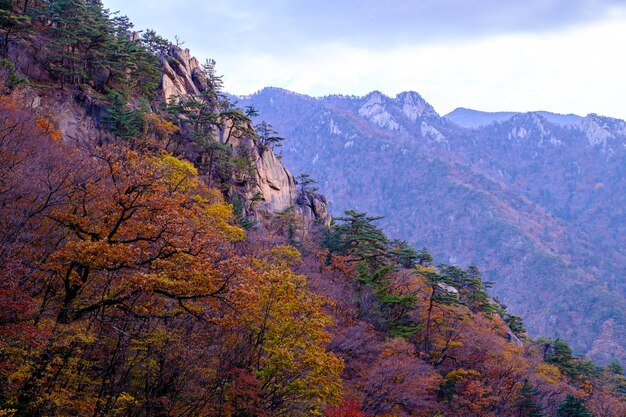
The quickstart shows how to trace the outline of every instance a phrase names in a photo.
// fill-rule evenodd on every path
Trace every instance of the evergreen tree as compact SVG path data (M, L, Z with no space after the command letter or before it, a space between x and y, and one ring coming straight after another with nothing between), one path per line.
M556 416L559 417L593 417L593 415L585 406L581 399L568 394L566 398L560 404Z
M141 39L142 43L149 51L155 55L160 56L166 55L171 45L171 42L159 35L153 29L147 29L142 35Z
M619 361L615 360L613 360L607 367L608 371L613 374L618 375L623 375L624 371L624 370Z
M372 272L377 270L386 265L389 258L389 253L387 249L388 240L384 233L372 223L383 217L373 217L369 216L365 213L360 213L353 210L349 210L344 212L346 216L336 218L336 220L342 223L335 226L333 232L336 236L337 248L331 248L343 255L347 255L355 262L365 262Z
M52 64L51 70L58 75L62 83L74 83L79 84L85 82L90 73L103 63L106 56L106 50L109 34L108 16L99 0L54 0L48 2L48 7L44 9L45 15L52 23L51 29L51 48L55 53L56 58Z
M468 304L468 305L473 312L483 312L489 315L496 309L491 302L486 290L492 286L492 282L484 282L482 279L481 273L478 267L474 266L470 266L465 277L465 281L462 286L463 295Z
M426 247L422 247L422 248L418 253L417 263L422 266L429 266L433 263L433 258L428 251Z
M300 193L305 195L314 193L319 189L313 185L317 183L310 175L305 173L300 173L295 179L299 189Z
M536 400L536 397L540 395L541 391L529 384L528 380L525 380L519 394L519 398L517 408L518 410L517 417L544 417L543 409Z
M404 268L415 268L420 257L420 254L414 249L405 241L397 239L391 242L391 255L396 263L400 266Z
M4 36L2 50L2 56L6 57L8 54L8 49L9 41L12 36L20 31L30 23L30 18L21 13L18 12L14 6L15 1L9 0L0 0L0 30L4 31Z
M263 121L254 127L257 133L261 147L261 151L267 147L273 150L277 147L283 146L279 143L285 139L279 136L278 137L278 132L273 129L272 125L266 122L267 121Z
M104 122L110 132L121 138L132 143L134 139L140 136L142 132L143 119L143 115L141 111L136 109L129 109L125 100L122 94L116 91L112 91L109 95L112 104L107 108L109 114L104 118Z
M571 363L573 359L573 353L571 348L566 342L559 338L558 338L550 344L550 348L551 348L545 358L546 362L552 363L566 370L571 368Z

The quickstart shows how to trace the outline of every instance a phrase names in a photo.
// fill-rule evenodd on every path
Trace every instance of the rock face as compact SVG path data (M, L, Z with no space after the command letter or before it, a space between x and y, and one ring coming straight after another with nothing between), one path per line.
M84 141L87 137L99 143L105 140L110 135L100 129L102 117L104 113L104 103L99 102L89 85L85 85L80 89L70 90L39 88L31 87L39 83L45 84L49 82L49 74L42 64L46 59L46 55L41 51L20 42L10 42L9 47L9 58L19 73L27 75L32 84L22 84L12 89L2 92L11 94L13 100L29 107L37 117L44 118L54 123L55 127L61 131L63 141L69 142ZM0 71L7 71L4 67Z
M532 337L542 335L564 338L578 351L606 361L613 356L626 363L626 242L626 124L622 121L595 115L585 117L556 115L543 112L496 114L496 119L479 128L466 129L439 115L414 91L390 98L376 91L363 97L330 96L317 99L270 87L251 96L238 98L240 106L253 105L284 138L282 160L293 171L310 173L331 203L333 215L351 209L385 217L380 224L390 237L405 239L417 247L426 246L438 262L478 266L488 280L495 282L494 292L515 314L523 317ZM480 123L494 116L481 114Z
M199 94L201 90L206 84L203 87L199 69L200 65L198 61L195 57L191 57L189 49L184 49L172 46L167 54L161 58L162 68L163 66L162 85L163 101L168 102L172 99L176 100L180 97L187 96L194 96Z
M237 194L246 204L246 216L257 217L255 212L259 210L266 213L277 213L293 207L298 214L297 218L302 220L302 228L306 231L313 223L317 222L330 225L330 217L326 209L326 201L323 197L316 195L302 195L298 190L296 182L293 176L269 147L263 146L249 136L239 138L232 134L232 123L226 123L222 131L215 134L224 143L228 143L234 148L245 148L253 164L255 181L234 181L234 186L232 192ZM189 50L172 46L167 55L161 58L163 69L162 83L163 99L167 101L178 100L182 97L198 97L203 90L207 88L207 84L197 59L190 56ZM260 198L260 203L252 204Z

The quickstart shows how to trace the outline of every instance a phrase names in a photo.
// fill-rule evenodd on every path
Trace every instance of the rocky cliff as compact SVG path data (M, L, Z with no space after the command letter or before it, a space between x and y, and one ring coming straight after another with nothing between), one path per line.
M326 209L327 202L324 197L316 194L300 192L293 176L269 147L260 145L256 139L250 135L240 136L232 134L234 128L232 122L227 122L216 135L222 143L227 143L233 147L246 149L253 163L254 173L254 180L250 182L234 181L235 185L232 192L237 193L246 203L246 211L249 216L258 218L258 211L269 213L277 213L292 207L298 215L304 229L308 229L308 225L317 222L330 225L330 217ZM198 60L190 55L190 50L172 46L166 55L160 57L163 68L162 83L162 98L165 103L191 97L201 99L201 92L207 88L207 81ZM260 199L260 203L253 204L254 201ZM250 123L247 130L253 130Z
M259 220L263 213L273 214L292 207L306 232L312 223L330 224L330 217L327 212L325 198L315 194L302 194L298 189L295 179L271 149L259 145L253 135L237 136L231 135L233 126L227 122L220 128L216 128L215 137L234 148L244 149L252 162L254 174L252 180L242 181L234 177L227 192L230 196L236 195L243 201L245 216ZM108 100L85 84L79 89L40 89L31 87L37 83L50 83L49 76L41 64L46 59L26 44L12 43L9 52L11 61L16 63L18 73L28 74L30 81L10 90L15 101L28 104L40 116L52 121L62 134L63 140L84 141L86 137L101 143L111 140L111 134L105 130L103 122L108 116ZM207 87L207 80L198 60L190 54L189 50L171 46L166 54L161 55L162 72L160 90L160 103L152 103L153 110L158 112L160 105L171 102L177 102L184 98L195 98L202 101L201 94ZM190 150L186 156L191 160L196 156ZM251 122L246 130L253 132Z

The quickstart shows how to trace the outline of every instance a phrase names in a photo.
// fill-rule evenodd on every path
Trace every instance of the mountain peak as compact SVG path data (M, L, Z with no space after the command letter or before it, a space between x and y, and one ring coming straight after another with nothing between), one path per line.
M416 121L418 117L439 117L439 115L429 103L427 103L419 93L413 91L401 92L396 96L396 100L402 107L402 111L405 116L412 121Z

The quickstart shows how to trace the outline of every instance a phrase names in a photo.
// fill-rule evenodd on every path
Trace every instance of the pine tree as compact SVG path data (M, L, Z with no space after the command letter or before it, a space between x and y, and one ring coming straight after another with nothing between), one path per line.
M392 242L391 254L398 265L404 268L415 268L420 257L420 254L405 241L397 239Z
M339 217L335 219L342 223L335 226L334 231L337 247L334 249L341 254L349 256L353 262L366 262L371 272L375 271L386 265L389 258L389 253L387 248L388 240L384 233L372 223L383 217L371 217L364 213L357 212L353 210L349 210L345 212L346 217Z
M557 338L551 345L551 350L545 359L547 362L555 364L559 367L569 369L571 365L571 361L573 360L573 353L570 347L566 342L559 338Z
M296 178L296 183L299 187L300 194L304 194L305 195L314 193L319 189L313 185L317 183L310 175L305 173L300 173Z
M129 109L126 104L126 100L120 92L112 91L109 95L112 104L107 108L108 114L104 121L108 129L117 136L132 143L133 140L140 136L143 123L143 116L141 110Z
M4 33L2 52L2 56L6 57L8 54L8 47L10 38L21 30L30 23L30 18L16 11L14 5L14 1L10 0L0 0L0 28Z
M581 399L568 394L566 398L561 403L558 408L556 416L559 417L594 417L592 413L587 409Z
M283 146L279 143L285 139L279 136L278 137L278 132L273 129L272 125L266 122L267 121L262 121L261 123L255 126L255 129L259 138L260 145L262 150L266 148L273 150L277 147Z
M543 409L537 402L535 398L542 393L541 391L529 384L528 380L525 380L519 394L519 398L517 407L518 409L517 417L544 417Z

